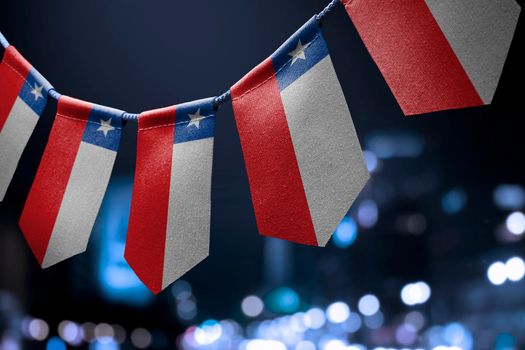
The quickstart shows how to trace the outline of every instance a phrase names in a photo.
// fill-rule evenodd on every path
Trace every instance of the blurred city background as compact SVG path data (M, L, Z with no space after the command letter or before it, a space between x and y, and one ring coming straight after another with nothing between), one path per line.
M323 28L336 69L344 90L372 178L339 226L327 248L314 248L262 237L257 232L244 165L230 103L223 106L218 114L212 189L211 256L158 296L149 293L123 259L123 254L133 182L136 123L127 124L111 181L86 252L46 270L40 270L16 225L46 142L56 106L50 103L32 138L4 202L0 204L0 350L38 349L57 350L179 349L184 350L298 350L425 349L444 350L499 349L525 349L525 152L523 93L523 28L520 22L493 105L405 118L341 6L327 16ZM323 8L327 0L220 1L178 2L164 0L153 3L140 1L36 2L26 0L1 3L0 30L62 93L134 112L219 94L267 56L312 15Z

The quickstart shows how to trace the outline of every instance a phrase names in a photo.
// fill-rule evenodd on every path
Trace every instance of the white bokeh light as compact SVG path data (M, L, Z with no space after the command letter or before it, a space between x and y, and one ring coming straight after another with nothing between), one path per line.
M246 350L286 350L286 346L282 342L274 340L253 339L255 340L250 340L246 345Z
M304 324L309 328L314 329L318 329L324 326L326 320L324 312L321 309L317 308L312 308L305 313L304 318Z
M506 226L509 232L515 235L522 235L525 231L525 216L523 213L519 212L513 212L507 217L506 222Z
M427 302L431 295L431 290L428 284L424 282L420 281L421 282L411 283L404 286L401 292L401 299L405 304L410 306Z
M316 350L316 348L315 344L310 341L306 340L302 341L301 341L296 345L295 350Z
M243 299L241 304L241 308L244 314L249 317L255 317L259 316L262 313L264 306L263 302L259 297L252 295Z
M327 317L330 322L338 324L338 323L342 323L347 320L350 314L350 310L347 304L343 302L335 302L328 306L327 311L326 310Z
M378 312L380 307L380 303L378 299L375 295L369 294L365 295L359 300L358 305L358 309L360 313L366 316L370 316L373 315Z
M507 276L506 269L506 265L501 262L498 261L490 265L490 266L487 271L487 276L490 282L495 285L499 285L503 284L506 280Z
M28 331L30 336L36 340L43 340L48 336L49 332L49 328L48 324L44 321L40 319L33 319L29 322Z
M521 258L517 257L513 257L506 262L505 267L506 273L506 277L511 281L516 282L522 279L525 275L525 264L523 260Z
M346 350L346 344L342 341L337 339L334 339L327 341L322 348L322 350Z

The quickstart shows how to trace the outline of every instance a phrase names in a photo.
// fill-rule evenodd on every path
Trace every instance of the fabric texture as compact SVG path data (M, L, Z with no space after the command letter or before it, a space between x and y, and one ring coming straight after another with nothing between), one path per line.
M2 201L5 195L29 139L47 103L48 92L52 87L13 46L9 46L5 51L0 67L0 85L1 89L0 100L0 201Z
M272 55L248 74L231 88L233 108L244 155L258 228L261 234L310 245L324 246L339 223L369 178L361 150L347 105L328 52L327 46L316 20L312 18Z
M429 0L394 1L378 0L341 0L373 59L382 73L405 115L413 115L443 110L479 106L490 102L495 91L518 19L520 9L514 0L497 1Z
M158 293L184 274L208 256L209 252L211 197L211 184L215 114L212 98L141 113L138 119L137 157L131 211L125 251L125 258L137 275L154 293Z
M20 227L35 256L43 268L48 267L79 253L85 251L93 225L95 221L109 181L120 140L122 124L121 116L124 112L63 96L58 101L57 112L47 145L20 219Z

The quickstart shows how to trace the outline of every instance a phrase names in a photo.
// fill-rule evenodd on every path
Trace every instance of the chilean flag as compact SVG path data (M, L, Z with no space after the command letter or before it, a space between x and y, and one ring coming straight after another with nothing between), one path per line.
M123 112L61 95L58 101L57 111L48 142L19 222L21 229L35 256L43 269L79 253L85 251L89 237L108 184L116 156L121 134Z
M131 209L125 252L125 258L137 275L154 293L158 293L209 255L212 162L215 122L215 114L212 98L161 109L145 112L139 115L138 124L137 157Z
M327 243L332 233L368 180L369 176L347 104L333 66L324 38L316 20L312 18L290 38L270 57L255 68L231 88L233 108L244 156L258 229L261 234L305 244L323 246Z
M514 0L341 0L365 44L405 114L411 115L443 110L490 104L494 95L514 33L521 8Z
M9 46L5 51L0 67L0 189L0 201L2 201L27 143L47 103L48 92L52 87L21 55L13 46Z

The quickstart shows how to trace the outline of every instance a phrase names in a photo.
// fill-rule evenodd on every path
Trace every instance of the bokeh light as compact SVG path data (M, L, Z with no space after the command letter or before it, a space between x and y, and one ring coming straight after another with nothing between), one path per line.
M266 304L271 311L278 313L283 313L288 314L297 311L300 306L300 299L297 293L293 289L286 287L281 287L276 289L269 293L266 299L267 300Z
M152 337L150 332L146 329L142 328L136 328L131 332L130 339L132 343L135 347L140 349L144 349L150 346L152 341Z
M507 210L516 210L520 209L525 206L525 191L521 185L505 184L501 184L495 188L493 195L494 202L500 209Z
M374 314L379 311L380 305L380 303L378 299L375 295L369 294L362 297L361 297L358 303L358 309L360 313L366 316L370 316Z
M316 350L316 347L314 343L310 341L306 340L302 341L301 341L296 345L295 350Z
M264 307L263 301L258 297L254 295L251 295L246 297L242 300L241 307L241 308L244 314L249 317L255 317L259 316L262 312Z
M64 341L57 337L52 337L50 338L49 338L46 344L46 350L65 350L67 349L66 345Z
M507 277L505 264L501 262L496 262L492 264L491 264L487 271L487 276L490 282L495 285L500 285L504 283Z
M378 219L378 207L376 201L369 199L367 199L362 201L359 205L357 218L359 225L365 228L371 228L377 223Z
M505 263L506 277L508 280L515 282L520 281L525 275L525 264L523 260L518 257L514 257L510 259Z
M455 189L446 193L442 198L441 202L443 211L448 214L456 214L462 210L466 206L467 200L467 195L463 190L459 189Z
M401 291L401 298L403 303L410 306L420 304L427 302L431 295L431 291L430 287L427 283L420 281L421 282L411 283L404 286Z
M338 323L342 323L347 320L350 314L350 310L347 304L343 302L339 301L340 302L336 302L329 305L326 311L326 315L327 317L330 322L338 324Z
M200 326L196 328L194 335L196 342L201 345L208 345L213 343L221 337L222 333L222 327L218 321L210 319L203 322Z
M355 222L352 218L346 217L345 216L336 229L335 233L332 237L332 240L335 246L339 248L346 248L353 244L357 237L357 226Z
M525 231L525 215L521 212L513 212L507 217L506 222L506 226L509 232L515 235L522 235Z
M325 313L319 308L312 308L305 313L304 320L305 325L309 328L314 329L318 329L322 327L323 327L326 322L326 320Z
M378 159L374 152L368 150L364 150L363 153L364 158L367 168L370 173L372 173L377 169L378 165Z
M48 324L44 320L38 319L33 319L29 322L28 327L28 332L31 337L36 340L40 341L46 339L49 333L49 328Z

